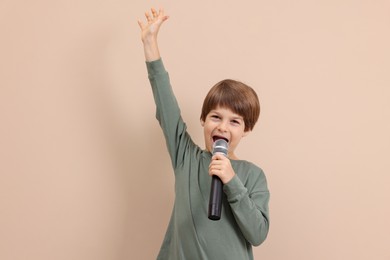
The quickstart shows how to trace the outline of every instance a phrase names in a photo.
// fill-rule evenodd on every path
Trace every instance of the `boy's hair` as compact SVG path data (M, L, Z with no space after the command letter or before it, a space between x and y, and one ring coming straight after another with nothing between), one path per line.
M212 87L205 98L202 108L200 120L205 121L207 114L212 110L218 107L227 108L231 110L235 113L243 117L245 125L245 131L249 131L253 129L259 117L260 111L260 106L258 97L256 93L252 88L245 84L241 82L229 79L226 79L219 82Z

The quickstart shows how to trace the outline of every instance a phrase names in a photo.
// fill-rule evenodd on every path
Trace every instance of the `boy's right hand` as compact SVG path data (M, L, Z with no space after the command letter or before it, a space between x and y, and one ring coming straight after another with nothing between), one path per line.
M158 12L153 8L151 8L151 15L147 12L145 12L145 16L147 20L147 23L145 24L140 20L138 20L138 23L141 29L141 38L144 43L144 44L148 44L149 42L153 42L157 40L157 35L159 31L160 27L164 21L165 21L170 17L164 14L164 11L161 7Z

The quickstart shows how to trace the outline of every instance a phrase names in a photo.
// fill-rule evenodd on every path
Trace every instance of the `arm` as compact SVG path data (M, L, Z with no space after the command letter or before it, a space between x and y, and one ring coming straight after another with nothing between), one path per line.
M246 182L248 187L245 187L242 181L236 174L228 158L218 154L213 156L212 160L209 167L209 174L218 176L224 184L223 188L235 219L241 231L248 242L253 245L256 246L260 245L266 238L269 230L269 214L268 209L269 193L265 176L262 170L258 168L252 168L257 170L252 172L250 178Z
M147 23L145 24L140 21L138 23L141 29L141 33L149 80L151 85L156 106L156 117L163 131L169 153L171 158L172 166L175 168L181 162L184 157L184 154L191 140L186 131L186 126L181 117L180 109L171 86L169 76L163 64L159 51L157 41L157 35L162 23L169 18L167 17L161 8L158 13L154 8L151 9L152 15L145 13Z
M157 60L161 58L160 56L157 39L157 36L161 26L169 17L165 15L163 9L160 8L158 12L153 8L151 9L152 15L147 12L145 14L147 21L145 25L142 21L138 20L139 25L141 30L141 38L143 43L144 49L145 58L147 62L153 61Z
M266 179L264 174L261 169L256 178L254 175L247 182L248 187L245 187L240 178L236 175L231 181L224 185L224 190L236 221L241 231L248 242L254 246L260 245L267 237L269 229L269 210L268 206L270 193L269 195Z

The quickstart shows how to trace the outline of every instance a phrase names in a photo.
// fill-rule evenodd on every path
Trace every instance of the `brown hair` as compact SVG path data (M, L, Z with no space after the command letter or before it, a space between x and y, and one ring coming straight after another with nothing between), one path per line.
M211 88L206 97L203 104L201 114L200 120L205 121L207 114L212 110L218 107L218 106L232 110L235 113L243 117L245 125L245 131L249 131L253 129L259 117L260 111L260 106L258 97L256 93L252 88L245 84L241 82L229 79L226 79L219 82Z

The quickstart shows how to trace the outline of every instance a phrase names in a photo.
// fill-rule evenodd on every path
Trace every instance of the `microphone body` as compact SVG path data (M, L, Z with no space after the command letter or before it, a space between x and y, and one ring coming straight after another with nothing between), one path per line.
M212 179L209 201L208 216L209 220L218 220L221 218L222 204L222 196L223 192L222 190L223 184L219 177L214 175L213 174ZM228 151L228 144L226 140L222 139L219 139L214 142L213 146L213 150L212 154L214 155L218 153L222 154L227 157Z

